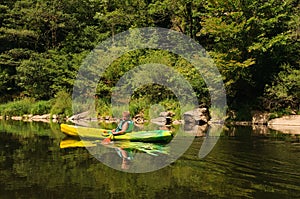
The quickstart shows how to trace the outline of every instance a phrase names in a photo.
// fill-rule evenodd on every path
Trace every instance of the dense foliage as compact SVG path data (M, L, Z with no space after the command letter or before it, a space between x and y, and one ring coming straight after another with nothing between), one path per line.
M270 111L278 110L279 108L299 111L299 96L300 82L299 78L300 50L300 6L298 0L273 0L269 1L261 0L209 0L205 1L195 0L97 0L3 0L0 4L0 103L5 103L10 101L29 97L37 101L53 99L61 90L71 94L76 75L82 61L91 50L100 42L130 28L156 26L172 29L183 33L194 39L202 45L214 59L224 79L228 100L229 107L236 110L242 107L250 109L264 109ZM141 50L126 54L112 64L99 83L96 95L100 99L98 111L107 111L109 104L112 88L121 76L129 70L140 64L155 62L173 67L189 81L195 90L200 103L209 104L209 98L206 86L200 75L189 63L177 56L169 53L156 50L149 51ZM150 85L140 89L133 94L132 101L135 106L135 112L141 111L136 100L141 98L146 102L156 103L167 99L174 100L175 96L167 89L157 85Z

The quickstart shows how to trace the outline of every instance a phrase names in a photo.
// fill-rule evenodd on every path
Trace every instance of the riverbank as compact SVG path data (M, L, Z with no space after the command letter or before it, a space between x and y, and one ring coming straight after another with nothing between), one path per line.
M53 122L57 122L59 121L59 117L56 115L46 114L40 115L36 115L28 114L30 115L16 116L0 116L0 120L12 120L28 122L43 122L48 123ZM65 120L64 118L63 120Z
M300 135L300 115L294 115L284 116L279 118L269 119L268 117L269 113L262 114L257 114L253 116L252 121L226 121L224 125L245 126L249 126L253 125L258 126L266 126L272 129L280 131L284 131L287 133L291 132L295 133L296 130ZM15 120L31 122L48 122L46 123L63 121L76 123L77 122L91 121L108 122L117 122L117 119L109 116L104 117L94 118L88 117L88 113L83 113L69 117L62 117L55 114L53 115L49 114L38 115L34 115L30 114L21 116L0 116L0 120ZM138 121L137 123L141 124L148 121L141 119L141 115L133 116L133 119ZM171 124L180 124L184 123L184 120L173 120ZM212 123L210 120L206 122L210 124ZM162 126L165 121L161 122Z

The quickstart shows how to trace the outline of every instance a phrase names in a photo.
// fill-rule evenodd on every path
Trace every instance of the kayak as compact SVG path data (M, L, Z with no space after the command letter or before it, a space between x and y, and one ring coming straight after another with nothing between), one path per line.
M171 131L167 130L153 130L151 131L138 131L124 134L120 135L115 135L113 140L124 140L142 142L169 142L172 138L173 136ZM103 139L107 138L107 134L111 130L86 127L70 125L65 124L61 124L60 127L61 127L61 131L68 136L75 137L98 139Z
M70 148L84 148L84 147L88 148L102 146L110 148L118 148L136 150L142 152L144 152L148 154L156 156L159 154L169 154L169 146L162 145L154 143L136 142L125 141L113 142L112 143L103 145L100 140L91 141L93 140L80 140L71 138L67 138L60 141L60 147L61 149Z

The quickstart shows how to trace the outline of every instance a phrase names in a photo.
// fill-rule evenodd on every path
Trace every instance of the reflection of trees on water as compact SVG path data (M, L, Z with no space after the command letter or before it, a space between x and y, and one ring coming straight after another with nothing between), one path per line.
M200 160L197 156L204 138L197 137L187 152L178 160L165 168L152 172L140 174L131 174L115 170L101 163L84 148L59 149L60 140L54 136L46 135L50 128L45 128L41 125L39 130L45 129L40 135L35 133L30 137L21 136L21 133L5 132L0 123L0 193L2 198L109 198L120 196L124 198L134 198L138 195L150 198L164 197L173 198L197 198L201 197L232 198L254 197L258 194L265 196L276 197L280 193L281 198L299 198L300 194L299 181L299 166L300 162L299 151L299 145L288 142L274 142L274 139L261 139L253 134L251 127L235 127L235 134L230 136L227 132L233 130L230 128L223 132L215 147L208 156ZM107 157L115 156L117 162L120 158L113 149L107 149ZM11 126L11 130L21 126ZM22 127L26 129L30 132L30 128Z

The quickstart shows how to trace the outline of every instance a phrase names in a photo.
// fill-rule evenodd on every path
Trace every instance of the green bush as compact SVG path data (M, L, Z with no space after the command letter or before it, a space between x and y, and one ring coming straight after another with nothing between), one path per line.
M155 110L150 110L151 108L153 109L156 107L160 107L158 112L165 111L170 111L174 113L175 114L174 119L178 119L182 116L180 115L185 111L184 107L181 111L181 108L179 102L173 99L166 99L156 104L155 102L154 104L147 98L138 98L140 99L135 99L130 101L130 105L129 107L131 114L135 115L139 113L143 113L145 119L150 119L151 115L154 116L154 115L158 116L159 113L155 113L155 115L153 111Z
M147 112L147 111L150 107L151 103L149 99L147 98L139 98L135 99L132 99L130 102L129 106L129 110L132 115L133 116L138 114L143 113L145 118L148 119L146 112Z
M56 95L54 100L54 104L51 109L51 112L50 110L51 115L55 115L53 114L59 115L62 117L70 116L73 114L72 109L72 99L70 94L65 91L59 91Z
M0 107L0 114L1 116L4 115L3 113L5 109L5 104L1 104Z
M34 101L34 100L30 98L26 98L21 100L5 103L7 104L2 104L0 107L0 114L3 116L22 116L22 115L30 113L30 110L32 105Z
M143 114L145 120L146 119L147 120L157 116L158 117L160 112L165 111L170 111L174 113L175 114L174 119L180 119L182 114L186 111L191 110L194 108L192 107L181 107L178 101L173 99L165 99L157 103L154 103L150 98L146 97L143 97L139 98L131 99L129 105L129 110L131 114L131 116L134 116L138 114ZM100 99L96 101L96 110L99 115L104 116L109 115L113 115L112 110L111 104L103 99ZM121 113L123 110L124 112L127 107L125 105L124 107L120 107L118 111ZM160 110L155 110L158 109Z
M181 109L180 103L177 101L173 99L167 99L163 101L160 104L165 107L166 111L170 111L174 113L175 115L174 114L174 119L180 119L181 117L181 113L182 115L185 111L189 111L187 110Z
M110 103L107 102L103 99L98 99L96 102L96 110L97 114L103 116L107 116L112 115L112 112Z
M50 113L52 105L53 105L53 101L49 100L51 101L39 101L35 103L32 104L31 108L30 113L34 115L39 115L46 114Z

